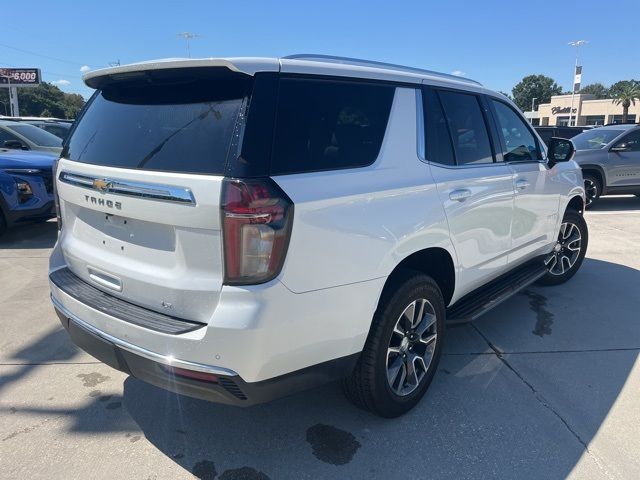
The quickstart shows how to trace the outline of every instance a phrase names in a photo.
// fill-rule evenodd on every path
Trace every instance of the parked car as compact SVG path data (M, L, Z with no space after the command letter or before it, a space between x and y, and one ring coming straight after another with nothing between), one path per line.
M63 140L67 137L73 123L67 122L63 122L48 120L28 120L23 123L26 123L35 126L52 134L58 137Z
M52 154L37 152L27 152L4 149L0 149L0 235L5 232L7 228L21 222L46 219L55 216L53 189L52 166L57 157Z
M548 150L511 101L471 80L400 66L324 56L296 56L277 59L248 58L156 61L90 72L83 79L96 92L67 142L55 171L62 227L50 261L50 283L54 308L75 343L102 361L154 385L191 396L241 406L259 403L334 379L342 379L346 394L357 404L385 417L401 415L421 399L437 370L446 322L469 322L534 281L553 286L569 280L581 266L589 235L583 218L584 186L570 140L554 140Z
M575 160L582 168L588 207L602 195L619 194L634 194L640 197L640 124L615 124L584 132L572 139L577 150Z
M60 154L62 147L62 139L35 126L26 123L8 120L0 120L0 148L42 151L56 154Z
M551 138L556 137L570 139L586 130L593 128L590 126L536 126L535 129L538 134L548 147Z

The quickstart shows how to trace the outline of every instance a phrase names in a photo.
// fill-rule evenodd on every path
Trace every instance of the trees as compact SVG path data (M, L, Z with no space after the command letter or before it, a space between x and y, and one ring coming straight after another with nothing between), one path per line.
M48 116L71 119L76 117L85 102L82 95L66 93L61 90L56 86L49 83L44 82L36 87L24 88L18 88L18 98L21 116ZM0 88L0 114L4 114L9 115L9 108L8 89L4 88Z
M524 111L531 108L533 98L536 98L537 104L550 102L551 96L561 94L562 88L551 78L544 75L530 75L523 78L512 90L513 100L518 107Z
M623 109L622 119L622 123L627 123L629 107L633 104L635 106L636 99L640 99L640 82L633 81L628 81L615 90L612 102L617 105L622 105ZM613 86L619 86L617 85L624 82L618 82Z
M609 89L601 83L597 82L592 84L587 85L580 90L580 94L590 94L595 95L596 99L601 99L609 97Z

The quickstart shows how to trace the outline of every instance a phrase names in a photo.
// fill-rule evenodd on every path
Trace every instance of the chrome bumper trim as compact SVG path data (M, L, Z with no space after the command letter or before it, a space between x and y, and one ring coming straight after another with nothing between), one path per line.
M208 365L177 359L171 356L163 355L129 343L100 330L77 317L64 306L51 294L51 299L54 307L76 324L76 325L89 333L132 353L158 363L169 366L202 372L225 376L239 376L236 372L225 368Z

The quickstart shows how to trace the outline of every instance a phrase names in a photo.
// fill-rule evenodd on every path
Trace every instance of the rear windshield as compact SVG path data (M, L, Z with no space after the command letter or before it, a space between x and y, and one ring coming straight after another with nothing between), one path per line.
M60 138L39 128L29 124L20 124L16 125L7 125L7 127L37 145L44 147L61 147L62 141Z
M250 89L250 77L238 74L183 72L152 72L141 74L130 80L118 81L97 92L70 138L63 156L74 161L114 167L185 173L220 174L224 172L238 116Z
M572 138L572 140L577 150L595 150L603 148L616 137L623 133L623 130L609 129L595 129L586 131Z

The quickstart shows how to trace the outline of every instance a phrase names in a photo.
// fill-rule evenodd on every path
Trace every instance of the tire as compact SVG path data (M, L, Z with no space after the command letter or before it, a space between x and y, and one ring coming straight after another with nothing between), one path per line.
M584 259L588 245L588 230L586 222L581 214L573 210L568 210L564 215L561 226L556 245L545 261L549 271L537 282L542 285L558 285L566 282L578 271Z
M0 212L0 236L1 236L6 232L7 228L6 219L5 221L4 215L1 210Z
M583 174L584 184L586 196L585 208L590 208L599 198L602 192L602 183L600 179L596 174L590 173Z
M343 380L343 389L347 397L358 406L386 418L397 417L412 409L423 397L436 372L441 354L445 319L445 307L442 294L437 284L431 277L415 271L403 271L390 287L386 288L381 298L364 348L356 366L351 375ZM407 365L414 365L413 376L407 369ZM418 315L421 306L423 315Z

